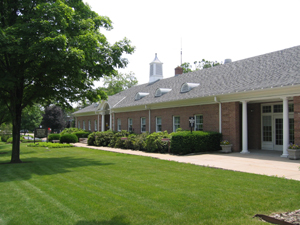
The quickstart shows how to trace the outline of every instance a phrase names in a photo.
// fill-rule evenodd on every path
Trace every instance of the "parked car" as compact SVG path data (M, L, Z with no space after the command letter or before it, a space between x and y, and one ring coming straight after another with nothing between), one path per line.
M26 129L24 130L20 130L20 133L24 133L24 134L28 133L28 130Z

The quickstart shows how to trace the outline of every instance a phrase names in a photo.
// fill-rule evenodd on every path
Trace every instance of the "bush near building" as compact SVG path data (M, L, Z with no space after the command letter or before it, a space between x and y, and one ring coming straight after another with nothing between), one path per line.
M171 138L171 152L174 154L184 155L185 154L200 152L215 151L220 150L220 142L222 135L221 133L213 132L194 131L192 134L190 131L185 131L175 132L168 135L167 131L161 132L155 132L150 134L147 132L140 134L133 134L129 132L124 130L119 132L114 132L110 130L103 132L96 132L89 134L88 139L88 145L103 146L110 146L108 147L127 149L140 150L148 152L155 152L164 153L168 152L168 143L161 140L164 138ZM128 139L121 139L125 137Z
M76 135L72 134L63 134L65 135L61 135L60 138L60 143L77 143L78 141L78 137Z
M49 134L48 137L48 141L51 142L54 140L60 140L60 136L62 135L59 134Z

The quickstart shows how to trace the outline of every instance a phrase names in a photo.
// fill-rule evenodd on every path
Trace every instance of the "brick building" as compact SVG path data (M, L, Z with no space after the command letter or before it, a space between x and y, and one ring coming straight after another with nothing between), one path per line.
M163 79L162 66L156 55L154 61L150 63L150 76L149 83L138 85L117 94L98 104L94 104L74 113L77 127L92 131L111 129L115 131L122 130L132 130L136 133L146 132L174 131L179 127L183 129L189 129L189 117L193 116L196 121L195 130L213 131L222 132L223 138L233 143L233 150L243 153L249 153L249 149L261 149L282 151L282 157L288 156L287 149L290 142L300 144L300 46L291 48L233 62L229 62L219 66L183 74L180 67L175 68L175 77Z

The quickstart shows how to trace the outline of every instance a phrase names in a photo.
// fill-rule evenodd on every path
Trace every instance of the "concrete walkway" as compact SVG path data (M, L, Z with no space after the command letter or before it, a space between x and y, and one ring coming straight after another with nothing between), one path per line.
M261 150L248 150L252 153L248 154L242 154L238 152L226 154L227 153L209 153L193 155L178 156L174 155L166 154L150 153L139 151L127 150L107 147L103 147L89 146L86 144L80 143L76 143L75 146L78 147L83 147L106 151L122 153L127 154L144 156L156 158L164 160L169 160L184 163L189 163L197 165L206 166L231 170L236 171L273 176L282 177L286 178L300 181L300 160L292 160L285 158L280 157L281 152Z

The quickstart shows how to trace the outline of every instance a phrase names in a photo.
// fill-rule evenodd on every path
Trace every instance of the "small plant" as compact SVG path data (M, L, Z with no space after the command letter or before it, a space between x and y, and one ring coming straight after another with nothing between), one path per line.
M60 139L60 143L77 143L78 141L78 137L76 135L72 134L63 134L65 135L61 135Z
M222 140L220 143L220 145L230 145L230 142L227 140Z
M292 149L300 149L300 146L296 144L290 143L289 147L287 148Z
M28 144L27 147L39 147L54 148L65 148L74 147L73 145L69 144L53 143L48 143L43 142L39 143L36 143Z
M50 142L54 140L60 140L60 134L49 134L48 137L48 141Z

